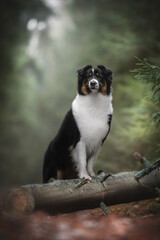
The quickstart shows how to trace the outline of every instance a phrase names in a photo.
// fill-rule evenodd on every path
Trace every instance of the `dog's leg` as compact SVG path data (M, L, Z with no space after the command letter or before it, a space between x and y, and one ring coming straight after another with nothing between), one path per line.
M85 143L81 141L76 145L76 147L73 151L73 159L76 166L77 171L78 173L78 177L81 178L87 179L91 180L91 178L88 173L87 170L86 154L86 150Z
M94 163L99 153L100 149L98 149L91 157L88 161L87 168L88 173L91 177L95 177L96 176L94 170L93 171Z

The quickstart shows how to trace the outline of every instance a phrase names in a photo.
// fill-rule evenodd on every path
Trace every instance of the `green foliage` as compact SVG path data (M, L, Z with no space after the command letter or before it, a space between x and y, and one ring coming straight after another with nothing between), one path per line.
M136 73L135 78L138 80L143 81L150 85L150 93L148 94L148 98L153 101L155 105L159 108L160 102L160 67L153 65L149 64L146 57L142 60L137 57L136 58L139 62L135 64L140 67L133 70L131 70L131 72ZM152 114L151 120L153 120L156 124L158 128L160 125L160 112L156 112Z
M77 78L76 73L77 69L87 64L97 65L102 63L114 70L113 87L113 98L114 114L110 133L102 149L99 159L96 163L96 169L114 172L136 168L135 163L131 159L132 152L139 151L150 159L155 157L156 146L160 139L160 135L154 130L153 123L146 121L153 112L159 112L157 105L143 97L149 84L145 84L141 81L136 81L128 72L133 66L133 56L138 55L142 58L146 56L154 61L159 61L160 46L159 41L160 35L159 4L158 0L142 0L138 2L133 0L110 1L106 0L91 0L57 1L60 3L54 5L55 1L35 0L2 0L0 11L1 20L0 25L1 36L0 41L1 66L0 73L0 156L1 164L0 168L1 184L22 184L41 181L42 175L41 173L44 153L50 140L55 136L67 110L71 107L71 103L76 93ZM30 31L26 28L30 19L34 19L45 24L46 28L42 30L35 29Z

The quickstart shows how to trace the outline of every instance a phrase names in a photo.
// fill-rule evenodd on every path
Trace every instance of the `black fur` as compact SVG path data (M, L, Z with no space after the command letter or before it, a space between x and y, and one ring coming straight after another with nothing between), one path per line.
M112 114L109 114L108 117L108 121L109 129L105 137L102 141L102 146L104 142L108 135L110 131L112 118Z
M84 95L83 91L82 90L82 85L83 83L87 83L88 79L87 78L87 71L90 69L92 69L92 66L90 65L85 66L87 67L82 68L77 71L78 75L78 87L77 85L78 92L80 95ZM89 88L87 86L87 90L89 94L91 92Z
M73 116L72 111L71 109L66 115L64 120L58 133L56 137L51 141L45 154L44 160L43 171L43 182L46 183L52 176L54 179L57 175L57 170L61 170L64 171L64 170L69 168L73 168L72 160L71 159L69 147L70 148L71 146L75 147L80 138L80 134Z
M107 95L109 95L111 91L112 77L112 73L113 73L111 69L109 69L102 65L98 65L97 67L101 70L103 74L101 75L106 78L105 79L105 80L107 84Z

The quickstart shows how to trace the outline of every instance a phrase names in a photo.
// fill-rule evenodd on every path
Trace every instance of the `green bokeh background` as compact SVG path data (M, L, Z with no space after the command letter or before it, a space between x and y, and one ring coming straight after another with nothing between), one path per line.
M76 70L88 64L95 66L102 64L114 70L113 89L113 99L114 113L111 131L95 164L95 170L102 169L106 171L113 172L138 169L139 165L131 156L135 151L139 151L147 157L153 160L157 158L159 154L158 144L160 140L159 131L149 119L157 109L146 97L149 92L148 87L143 83L137 81L129 70L135 68L136 56L140 58L146 57L153 64L160 65L160 30L159 0L143 0L137 1L119 0L35 0L0 0L0 30L1 34L0 47L1 64L0 69L0 186L18 185L42 181L42 174L43 156L49 142L55 135L76 94L77 78Z

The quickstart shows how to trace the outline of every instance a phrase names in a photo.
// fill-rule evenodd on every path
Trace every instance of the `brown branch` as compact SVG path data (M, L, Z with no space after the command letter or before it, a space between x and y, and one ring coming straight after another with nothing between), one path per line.
M91 182L85 184L78 188L76 187L78 183L83 180L78 179L70 180L56 180L51 183L45 184L39 184L27 185L17 188L10 190L4 200L4 209L8 211L17 212L31 212L34 210L43 210L53 214L70 212L78 210L87 209L97 208L102 201L108 206L116 204L123 203L140 200L157 197L159 195L155 189L156 187L160 188L160 169L155 169L147 175L139 179L139 182L136 181L135 177L138 172L126 172L115 174L110 176L102 182L96 178Z
M140 153L136 152L133 154L133 158L134 157L145 167L147 167L151 165L151 163L145 158L147 157L142 156Z

